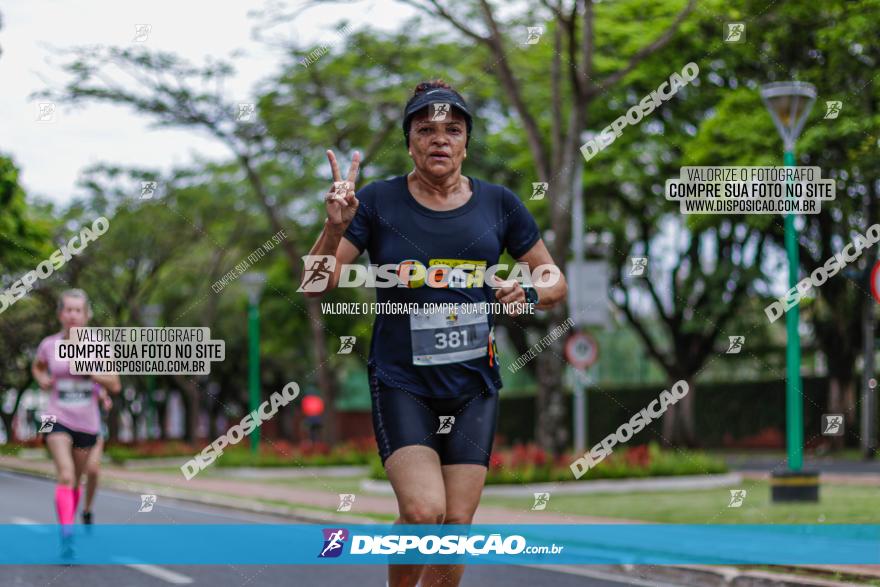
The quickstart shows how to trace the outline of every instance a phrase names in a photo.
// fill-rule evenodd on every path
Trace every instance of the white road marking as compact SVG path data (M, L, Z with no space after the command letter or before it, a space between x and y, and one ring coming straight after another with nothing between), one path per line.
M185 585L193 583L193 579L184 575L159 566L148 564L126 564L127 567L167 582L172 584L181 585Z
M145 574L164 581L171 584L180 585L187 585L193 583L193 579L187 576L156 565L146 564L124 564L123 566L139 571ZM11 522L18 525L35 525L39 523L34 520L22 517L12 517ZM45 528L41 526L32 529L35 531L46 532Z
M40 533L47 533L48 531L45 527L41 525L36 521L28 518L20 517L16 516L11 518L11 523L17 525L36 526L28 529Z

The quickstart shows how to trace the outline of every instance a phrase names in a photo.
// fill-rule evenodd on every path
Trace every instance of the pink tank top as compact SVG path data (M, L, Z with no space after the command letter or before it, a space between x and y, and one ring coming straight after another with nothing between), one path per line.
M42 340L37 350L36 357L48 365L49 372L54 378L46 415L55 415L57 422L74 431L92 434L98 434L100 430L100 414L98 404L100 386L87 376L70 374L69 360L58 360L55 351L55 342L61 339L62 333L57 333Z

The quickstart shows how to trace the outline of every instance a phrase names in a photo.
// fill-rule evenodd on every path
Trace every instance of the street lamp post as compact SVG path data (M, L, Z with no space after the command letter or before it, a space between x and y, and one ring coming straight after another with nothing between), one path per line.
M261 398L259 364L260 355L259 344L259 300L266 281L266 274L259 272L248 272L241 278L248 295L248 324L249 358L248 362L249 370L249 411L252 412L258 408ZM260 427L256 426L250 436L252 453L257 454L260 440Z
M786 314L787 345L786 350L786 431L789 471L775 474L772 483L773 501L806 500L818 500L818 473L803 472L803 410L802 385L800 373L801 353L798 328L799 320L799 307L796 303ZM767 84L761 87L760 94L784 143L784 165L796 166L795 145L817 96L815 88L812 84L792 81ZM784 219L784 238L789 268L789 288L796 287L799 275L799 258L795 214L787 214Z
M155 402L155 376L151 374L146 375L147 397L149 407L148 414L148 437L158 426L158 411ZM141 313L144 324L148 327L157 327L162 310L161 304L149 304L142 307Z
M572 214L572 245L574 265L578 267L578 271L583 271L585 257L584 232L583 177L585 159L581 155L575 155L575 162L572 180L573 207ZM584 452L588 441L587 424L587 405L588 399L581 373L575 369L574 374L574 419L573 423L574 433L574 447L576 455ZM584 144L594 137L586 130L581 136L581 144ZM576 313L572 317L579 328L582 322L582 317Z

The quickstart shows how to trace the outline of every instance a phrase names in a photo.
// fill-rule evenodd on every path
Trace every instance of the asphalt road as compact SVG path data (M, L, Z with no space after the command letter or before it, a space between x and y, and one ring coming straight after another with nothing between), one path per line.
M244 587L277 586L364 587L385 585L385 566L336 566L332 567L302 566L230 565L221 566L89 565L54 566L0 566L0 587L60 587L86 585L93 587L163 587L170 585L184 585L220 587ZM149 514L136 513L141 501L139 494L100 489L94 509L96 523L121 524L144 523L169 524L278 524L291 523L285 518L235 511L161 497ZM468 568L461 585L467 587L528 587L548 585L555 587L587 586L614 587L624 585L657 586L670 584L651 581L646 570L644 581L614 577L592 567L571 568L565 571L531 567L474 565ZM0 471L0 524L52 524L56 522L53 501L55 483L46 479Z

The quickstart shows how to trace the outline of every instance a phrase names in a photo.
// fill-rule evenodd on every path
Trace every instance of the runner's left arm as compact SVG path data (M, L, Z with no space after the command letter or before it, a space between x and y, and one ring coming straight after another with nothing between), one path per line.
M90 376L92 380L96 382L110 392L116 394L121 391L121 382L118 374L94 374Z
M112 409L112 400L103 386L101 385L99 393L99 400L102 404L105 411L108 412Z
M121 384L119 375L116 373L103 373L99 374L95 373L89 377L110 393L117 394L121 391ZM112 349L110 352L112 358Z
M541 309L548 309L565 299L567 292L567 283L565 277L554 262L543 240L539 239L526 253L520 256L517 260L527 264L531 273L537 278L534 287L538 295L538 302L535 307ZM525 293L518 281L506 282L495 294L498 301L505 304L514 302L525 303Z

